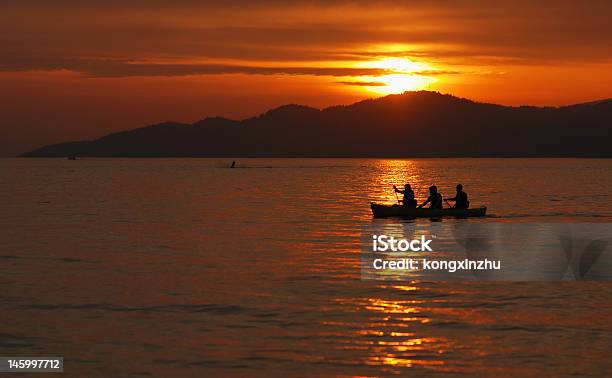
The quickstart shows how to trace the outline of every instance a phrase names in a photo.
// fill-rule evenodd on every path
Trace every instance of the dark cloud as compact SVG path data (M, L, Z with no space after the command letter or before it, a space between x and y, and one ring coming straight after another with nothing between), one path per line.
M270 75L278 74L297 75L332 76L343 76L382 75L390 71L376 68L358 68L340 67L336 68L324 67L286 67L280 66L268 67L240 65L202 64L162 64L141 62L129 60L93 59L37 58L32 56L28 58L16 57L4 57L0 63L0 70L5 71L59 70L65 70L77 72L93 77L118 77L141 76L174 76L224 74L247 74Z
M374 87L379 86L386 86L387 84L383 82L379 82L373 81L374 82L358 81L340 81L339 84L351 85L352 86L370 86Z
M325 76L337 77L346 76L377 76L398 73L392 70L377 68L329 67L307 67L271 66L267 67L243 65L205 64L165 64L132 60L108 59L88 59L55 57L19 56L5 53L0 62L0 71L66 70L81 73L91 77L119 77L142 76L175 76L198 75L233 74L273 75L277 74ZM460 73L455 71L427 70L410 73L414 75L431 76L445 74L455 74Z
M409 73L412 75L429 76L449 75L453 75L460 74L463 72L451 70L423 70L421 71L417 71Z

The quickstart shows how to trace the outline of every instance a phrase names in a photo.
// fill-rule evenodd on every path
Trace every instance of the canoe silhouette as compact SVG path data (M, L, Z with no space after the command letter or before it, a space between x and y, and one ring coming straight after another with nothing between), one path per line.
M379 204L372 202L371 207L374 217L399 217L422 218L451 217L481 217L485 216L487 208L483 206L479 208L469 209L443 208L445 209L415 208L406 207L395 204L393 205Z

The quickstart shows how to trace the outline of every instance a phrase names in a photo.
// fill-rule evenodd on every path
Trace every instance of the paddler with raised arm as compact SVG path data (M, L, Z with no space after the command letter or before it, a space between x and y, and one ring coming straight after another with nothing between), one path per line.
M398 193L403 194L403 198L402 203L403 206L408 207L415 208L417 204L415 197L414 191L411 188L410 184L405 184L404 189L405 190L401 190L399 189L394 185L393 187L395 192Z

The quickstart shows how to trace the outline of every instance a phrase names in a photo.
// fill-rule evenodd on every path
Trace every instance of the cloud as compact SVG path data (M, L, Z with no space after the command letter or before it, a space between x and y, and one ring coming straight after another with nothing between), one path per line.
M586 6L576 3L557 3L544 5L530 2L453 2L444 6L429 2L407 7L395 2L337 1L303 1L287 3L279 1L242 2L237 0L226 2L208 2L118 1L78 3L58 1L51 7L45 1L29 0L15 3L0 3L0 71L67 70L94 77L171 76L232 74L263 75L374 76L394 73L374 68L355 68L355 63L395 56L423 62L440 69L411 73L423 76L454 75L470 72L505 71L510 66L564 65L569 66L587 63L612 64L612 32L607 15L612 11L612 2L594 2Z
M609 62L612 58L612 31L608 15L612 13L612 1L577 2L545 2L511 1L507 2L457 1L449 3L423 2L406 6L392 1L310 1L286 2L268 0L251 2L234 0L226 2L176 1L99 1L81 2L28 0L0 3L0 45L19 56L34 54L42 57L56 54L63 57L122 59L137 57L144 59L168 58L275 62L315 62L344 59L363 60L395 55L433 60L446 65L565 64L576 62Z
M463 73L464 72L453 70L423 70L421 71L417 71L408 73L411 75L428 76L451 75L455 75Z
M94 77L161 76L209 75L222 74L242 74L265 75L285 74L290 75L338 76L375 76L385 74L387 70L375 68L327 67L300 67L278 66L259 66L216 64L174 64L154 63L131 60L110 59L48 58L4 56L0 64L0 70L5 71L63 70L73 71Z
M3 54L0 64L0 71L28 71L45 70L49 71L66 70L83 74L90 77L121 77L144 76L178 76L201 75L237 74L260 75L304 75L337 77L354 76L379 76L402 72L379 68L332 67L286 66L265 66L218 64L172 64L134 60L112 59L90 59L56 57L20 56L9 54ZM430 76L446 74L457 74L459 71L431 70L409 73L413 75Z
M352 86L387 86L387 83L381 82L371 81L373 82L361 81L340 81L339 84L351 85Z

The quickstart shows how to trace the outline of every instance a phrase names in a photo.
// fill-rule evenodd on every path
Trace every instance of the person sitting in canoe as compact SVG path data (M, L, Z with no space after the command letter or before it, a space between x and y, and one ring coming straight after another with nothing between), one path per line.
M418 208L423 208L426 204L430 204L429 208L432 209L442 209L442 198L441 194L437 192L437 187L434 185L429 188L430 195L429 196L426 201L421 204Z
M414 192L411 188L410 184L405 184L404 189L403 191L398 189L395 185L393 187L395 192L403 194L403 198L402 203L403 206L408 207L415 208L417 204L415 197Z
M462 184L458 184L456 187L456 196L453 198L448 198L445 200L450 201L455 201L455 206L453 206L454 208L461 209L468 209L469 207L469 202L467 193L463 191L463 189Z

